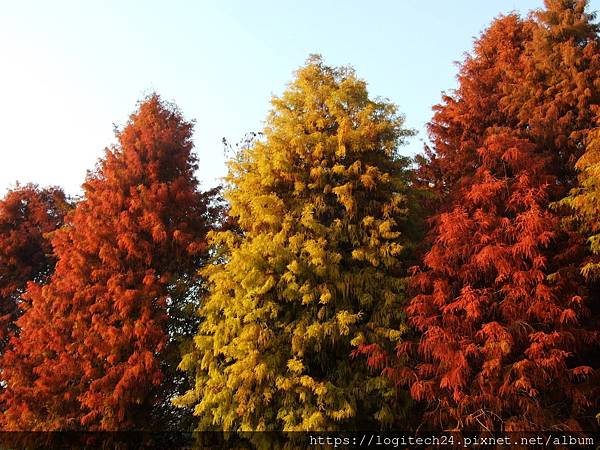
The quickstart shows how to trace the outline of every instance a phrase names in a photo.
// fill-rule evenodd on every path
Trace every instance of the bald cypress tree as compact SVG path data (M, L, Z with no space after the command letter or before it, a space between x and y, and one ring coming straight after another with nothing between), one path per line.
M169 425L155 419L164 417L164 407L178 382L169 376L167 360L172 357L173 332L184 331L185 323L178 326L174 312L180 309L186 297L176 292L180 286L191 284L205 256L205 234L211 222L208 196L198 192L194 173L198 164L192 152L192 124L184 120L178 108L153 95L143 101L118 136L118 144L108 150L94 172L89 173L84 184L84 197L69 216L65 227L54 234L52 242L57 259L56 270L47 284L31 284L25 296L30 306L19 320L20 334L11 343L2 360L6 388L1 398L3 405L2 426L8 430L103 430L158 429Z
M69 211L70 205L63 191L58 187L41 188L32 184L14 186L0 201L0 353L1 355L10 337L17 329L15 322L20 315L24 306L22 296L26 289L28 282L43 282L53 273L55 259L50 241L49 234L62 226L65 214Z
M398 147L411 132L403 127L403 119L390 102L370 99L365 82L357 78L352 68L330 68L318 57L311 57L281 97L274 98L262 139L237 155L230 165L226 195L241 233L222 232L212 235L212 241L220 253L220 260L205 271L211 289L200 310L201 322L193 351L184 357L180 368L195 372L196 386L176 401L180 405L194 406L200 429L253 430L328 430L373 427L395 424L406 412L406 400L385 378L369 370L363 360L349 356L360 343L373 342L391 350L403 335L404 261L411 244L404 232L408 215L407 159L398 154Z
M512 15L497 18L475 43L474 49L460 68L458 89L437 107L430 127L433 148L423 173L430 175L430 184L440 192L439 212L432 217L431 246L412 281L416 293L406 310L411 323L422 335L413 343L399 345L397 363L385 370L394 380L409 385L412 397L426 405L425 426L481 430L531 430L554 429L575 430L594 426L593 413L598 411L598 298L579 270L586 257L584 238L564 222L571 212L556 205L578 182L574 165L589 140L591 147L579 164L593 169L593 130L598 101L598 33L584 1L547 0L544 8L525 19ZM578 199L587 215L594 210L585 201L594 183L589 183Z

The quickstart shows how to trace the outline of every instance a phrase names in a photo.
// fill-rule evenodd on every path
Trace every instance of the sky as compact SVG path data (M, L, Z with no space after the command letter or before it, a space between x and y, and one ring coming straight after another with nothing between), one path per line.
M78 195L87 170L92 170L106 147L114 143L114 128L123 126L141 98L154 91L179 106L187 119L196 119L194 142L200 164L198 175L203 188L213 187L227 173L222 138L236 143L248 132L261 130L273 95L281 95L296 70L312 52L321 54L328 65L353 65L359 77L367 81L371 95L390 99L406 117L406 126L419 132L401 151L408 156L420 152L426 139L425 126L442 93L455 87L456 64L472 46L473 41L497 14L516 11L524 14L543 5L542 0L396 0L367 2L363 0L255 1L128 0L124 1L18 1L0 0L0 195L17 182L62 186L69 194ZM590 0L590 10L600 10L600 0Z

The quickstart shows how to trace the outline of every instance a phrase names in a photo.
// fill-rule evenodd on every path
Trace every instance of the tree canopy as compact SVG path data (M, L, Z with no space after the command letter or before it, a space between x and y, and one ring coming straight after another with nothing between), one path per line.
M408 216L407 159L398 154L398 145L413 132L403 128L403 119L389 102L369 98L365 82L357 78L352 69L328 67L318 56L310 58L281 97L274 97L262 139L240 152L230 165L226 195L241 233L225 232L212 234L212 242L218 250L218 260L205 271L210 283L210 293L200 308L201 323L193 351L184 357L180 368L196 372L196 386L177 400L177 404L194 406L200 429L257 430L328 430L392 425L406 414L406 396L398 395L386 379L367 370L362 360L350 358L351 351L364 342L374 342L391 349L403 335L404 260L412 245L403 232Z
M184 277L194 276L206 252L205 235L211 221L208 197L197 191L196 160L192 152L192 127L175 107L152 95L143 101L122 131L117 133L118 144L107 151L95 170L89 173L84 184L84 197L69 216L65 227L53 234L52 242L57 260L56 270L47 284L31 284L25 296L30 305L18 322L20 333L2 359L7 387L1 398L5 409L2 418L4 429L39 430L105 430L144 429L150 426L153 406L162 401L163 386L169 384L161 364L170 338L167 331L173 301L172 288Z
M591 16L585 12L585 2L547 1L546 8L525 19L512 15L498 17L476 42L473 51L460 67L459 88L436 107L430 130L433 145L421 171L439 195L439 212L433 215L429 249L411 281L416 294L406 310L411 324L420 332L419 341L398 346L399 360L387 370L393 380L409 386L413 399L426 403L425 422L455 429L506 430L580 429L591 425L590 412L598 408L597 378L598 310L593 294L578 269L586 254L583 237L564 224L571 212L555 206L576 182L574 166L594 125L594 114L598 101L598 33Z
M55 260L48 235L62 226L65 215L70 208L70 204L63 191L59 187L41 188L32 184L22 186L18 185L9 191L0 202L0 355L16 328L15 322L20 315L23 305L22 296L29 282L43 283L53 271Z

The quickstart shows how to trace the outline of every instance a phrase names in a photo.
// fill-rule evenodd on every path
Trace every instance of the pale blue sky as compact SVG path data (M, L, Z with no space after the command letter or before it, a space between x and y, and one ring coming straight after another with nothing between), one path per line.
M237 142L245 132L259 130L269 108L270 96L281 92L310 53L320 53L329 65L353 64L359 76L368 82L371 95L390 98L406 116L406 124L420 132L403 151L406 155L421 151L425 124L430 118L431 106L440 100L440 92L455 87L456 61L471 48L473 39L497 14L514 10L524 12L542 6L542 0L367 1L172 1L18 1L0 0L0 194L15 181L62 185L69 193L77 194L87 169L92 169L106 146L113 142L113 124L122 125L143 95L155 89L166 99L175 101L187 117L196 119L195 147L201 163L198 176L206 188L226 173L221 137ZM600 0L591 0L590 10L600 10Z

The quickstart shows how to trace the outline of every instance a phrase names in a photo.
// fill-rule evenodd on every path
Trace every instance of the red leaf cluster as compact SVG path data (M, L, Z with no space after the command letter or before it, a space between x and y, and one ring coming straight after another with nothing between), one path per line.
M167 343L168 305L174 300L169 295L169 287L183 275L193 276L206 252L205 235L210 224L208 195L198 193L194 173L198 165L192 153L192 125L184 120L178 110L153 95L144 101L123 130L117 134L119 144L106 152L95 172L89 174L84 185L85 196L68 217L66 226L54 234L52 242L58 262L53 276L46 285L31 284L25 296L31 306L19 320L20 335L12 340L2 362L7 387L2 396L5 411L2 418L4 430L109 430L140 429L151 425L148 417L154 405L160 401L164 375L161 365Z
M29 184L24 186L17 186L8 192L0 202L0 354L16 328L14 323L21 311L25 306L21 297L25 290L28 282L43 282L51 273L55 263L48 234L62 226L64 217L69 208L68 201L60 188L49 188L41 189L35 185Z
M422 266L410 279L416 294L407 309L409 320L420 336L413 345L398 347L398 360L384 371L400 384L408 385L412 398L425 406L424 422L431 428L498 430L580 429L590 425L599 407L598 359L598 300L579 270L586 253L585 240L563 223L569 212L554 205L574 186L574 163L581 154L586 135L593 128L600 98L600 42L597 31L585 9L585 2L546 1L546 9L524 20L515 15L499 17L482 35L460 69L458 89L436 107L430 130L433 146L419 169L419 176L438 196L438 212L432 216L429 244ZM374 367L385 357L376 352Z

